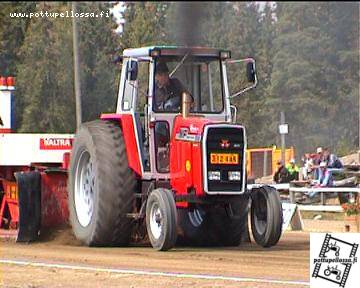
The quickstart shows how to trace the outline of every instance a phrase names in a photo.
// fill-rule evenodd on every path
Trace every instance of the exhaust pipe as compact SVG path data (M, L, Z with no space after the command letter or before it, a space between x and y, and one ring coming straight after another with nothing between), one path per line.
M182 107L181 114L182 112L182 117L185 118L189 117L191 105L192 103L192 99L189 93L187 92L183 92L182 95Z

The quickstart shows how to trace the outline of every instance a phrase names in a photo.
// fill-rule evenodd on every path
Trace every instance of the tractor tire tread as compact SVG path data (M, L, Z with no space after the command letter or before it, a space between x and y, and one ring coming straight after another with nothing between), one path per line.
M110 121L95 120L82 125L79 132L80 138L85 137L86 144L91 146L89 149L93 152L92 156L96 162L96 175L97 187L99 187L97 202L93 205L97 206L96 213L94 210L92 231L87 235L86 239L80 239L90 246L123 246L129 243L131 232L131 220L126 217L126 213L131 213L134 197L134 193L137 181L134 173L129 166L122 131L119 125ZM74 146L76 149L76 138ZM73 218L72 222L74 228L74 222ZM74 218L76 214L71 217Z

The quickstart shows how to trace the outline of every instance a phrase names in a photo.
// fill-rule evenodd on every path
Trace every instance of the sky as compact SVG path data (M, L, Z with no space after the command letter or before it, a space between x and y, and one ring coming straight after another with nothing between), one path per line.
M116 33L121 33L122 31L122 27L124 23L124 19L122 18L121 13L122 12L125 10L124 3L125 2L120 2L114 6L111 10L112 14L113 13L115 20L118 25L118 28L116 29Z

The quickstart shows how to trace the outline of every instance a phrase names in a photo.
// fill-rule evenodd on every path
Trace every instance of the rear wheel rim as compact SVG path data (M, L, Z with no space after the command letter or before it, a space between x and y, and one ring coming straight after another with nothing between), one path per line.
M153 204L150 211L150 226L151 232L154 238L157 240L160 238L163 228L164 223L163 222L163 216L160 208L158 204L157 203L153 203Z
M93 215L94 205L95 178L94 166L92 160L88 151L83 151L80 156L76 170L75 185L75 208L78 220L81 226L86 227L90 224L91 219Z
M203 223L204 219L203 217L205 213L204 212L204 211L198 209L194 209L194 210L188 212L189 219L191 223L194 227L198 227Z

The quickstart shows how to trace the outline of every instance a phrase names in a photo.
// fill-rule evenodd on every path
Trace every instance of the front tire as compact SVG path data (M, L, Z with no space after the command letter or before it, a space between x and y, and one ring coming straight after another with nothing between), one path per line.
M256 243L264 247L270 247L276 244L280 238L282 231L283 216L282 212L282 208L280 198L278 191L274 188L269 186L264 186L259 188L253 189L252 193L251 214L251 223L252 233Z
M131 232L131 220L126 217L126 213L131 213L137 181L134 173L129 166L122 132L120 127L113 122L97 120L82 125L75 138L71 156L69 176L69 203L70 221L76 238L89 246L123 246L129 243Z
M177 223L177 214L175 201L171 191L167 189L160 188L152 191L150 195L147 200L146 211L146 224L149 238L153 248L159 251L166 251L170 249L175 246L177 237L177 231L176 227Z

